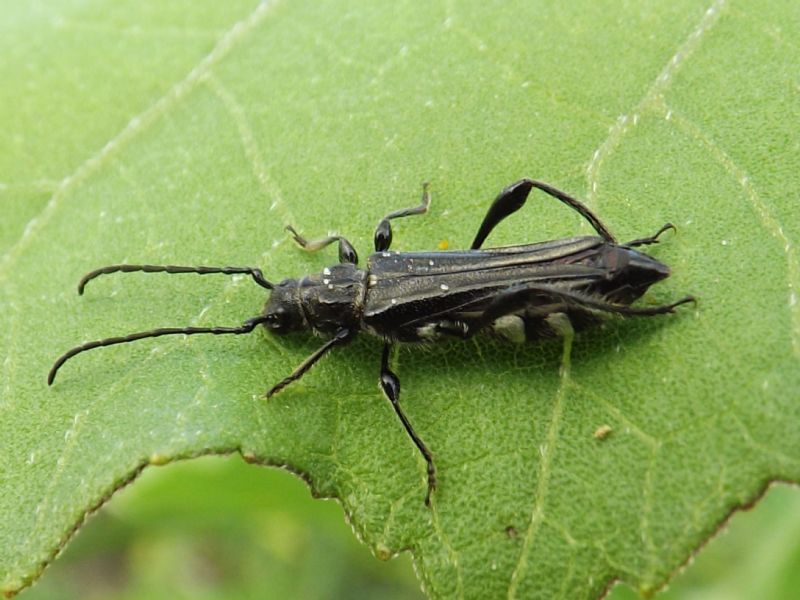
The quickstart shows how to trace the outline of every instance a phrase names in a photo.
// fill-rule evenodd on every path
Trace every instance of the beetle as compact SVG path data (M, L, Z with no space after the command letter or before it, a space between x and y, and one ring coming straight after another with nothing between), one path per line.
M563 332L563 315L576 331L595 322L603 312L632 317L672 313L677 306L696 300L690 295L669 304L641 307L630 306L653 284L670 276L669 267L636 248L657 243L659 235L675 227L669 222L652 235L620 244L596 215L579 200L543 182L524 178L504 188L490 206L468 251L390 252L393 219L427 213L431 200L428 183L424 184L420 205L391 212L380 221L373 236L375 252L368 257L366 268L358 268L358 254L347 238L336 234L309 242L290 225L285 228L304 250L314 252L337 242L340 263L323 269L321 273L274 283L266 279L259 268L125 264L110 265L85 274L77 289L82 295L88 282L99 276L119 272L219 274L245 274L271 293L261 313L236 327L196 327L162 328L89 342L70 349L56 360L47 377L50 385L64 362L86 350L166 335L221 334L247 334L261 324L274 335L310 330L327 338L324 344L266 393L270 397L301 377L330 350L348 343L362 330L383 340L379 383L405 430L427 464L427 506L436 487L436 472L432 453L415 430L400 405L400 381L388 364L394 343L430 342L443 337L469 338L483 330L513 341L535 340ZM483 249L484 240L501 221L522 208L534 187L567 205L588 221L598 235L573 237L522 245Z

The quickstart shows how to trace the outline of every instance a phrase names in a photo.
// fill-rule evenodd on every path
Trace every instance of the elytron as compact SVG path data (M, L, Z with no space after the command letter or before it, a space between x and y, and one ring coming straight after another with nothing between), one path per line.
M427 184L423 185L422 202L417 206L391 212L380 221L374 234L374 253L369 256L365 268L358 268L358 255L350 242L338 234L309 242L290 226L286 228L300 247L312 252L338 242L339 264L324 268L321 273L274 283L266 279L259 268L120 264L97 269L83 276L77 289L82 295L88 282L101 275L119 272L222 274L246 274L271 293L261 313L235 327L198 327L162 328L94 341L72 348L57 359L48 374L48 384L52 384L59 369L74 355L96 348L167 335L221 334L247 334L260 325L275 334L310 330L328 339L290 374L267 391L268 398L300 378L331 349L347 344L362 330L383 340L379 384L427 466L427 505L436 486L436 472L432 454L400 407L400 381L389 365L392 345L403 342L431 342L446 336L467 339L482 331L513 341L535 340L560 333L565 316L575 331L596 322L604 312L627 316L650 316L674 312L675 307L695 300L689 295L670 304L641 307L631 306L651 285L669 276L669 267L635 248L656 243L660 234L675 227L669 223L650 236L620 244L598 217L577 199L542 182L524 178L503 189L491 204L468 251L390 252L393 219L425 213L431 202ZM597 234L521 245L482 249L485 239L498 224L523 206L534 187L574 209L591 224Z

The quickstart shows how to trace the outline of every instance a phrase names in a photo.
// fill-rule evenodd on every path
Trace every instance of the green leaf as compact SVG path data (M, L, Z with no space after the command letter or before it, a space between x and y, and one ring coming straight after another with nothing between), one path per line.
M256 463L285 465L307 478L315 495L338 497L360 537L382 558L409 548L431 597L594 598L619 578L646 595L660 587L736 508L752 503L772 480L800 481L800 327L799 190L798 23L793 3L682 2L626 5L615 3L395 3L365 8L364 2L112 3L64 0L46 5L7 5L0 26L0 117L0 338L4 351L0 397L0 573L6 594L33 581L89 513L146 466L203 454L237 452ZM679 228L650 251L673 268L673 277L651 290L645 302L666 302L692 292L700 303L671 317L621 321L578 335L570 351L558 343L508 347L488 340L403 349L394 357L408 417L435 454L440 479L432 510L424 507L425 466L377 386L380 344L366 336L323 361L304 379L267 402L262 394L320 344L319 340L268 336L163 338L89 352L67 363L51 389L44 378L56 355L83 341L170 325L235 325L259 312L265 294L247 278L118 274L93 281L82 298L73 291L79 276L94 267L121 262L258 265L273 279L317 271L335 260L333 251L309 256L291 244L282 228L289 222L310 236L341 230L365 256L379 217L416 202L421 181L430 180L435 201L428 215L397 222L394 249L465 248L498 188L523 176L535 176L584 198L622 240L648 235L670 220ZM491 237L495 245L589 232L577 216L539 194ZM601 440L592 435L604 425L612 431Z

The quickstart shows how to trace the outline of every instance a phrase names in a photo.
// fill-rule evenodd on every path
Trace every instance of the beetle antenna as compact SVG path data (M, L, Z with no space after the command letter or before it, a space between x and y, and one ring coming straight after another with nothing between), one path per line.
M96 348L131 342L142 339L172 335L178 335L211 334L216 335L233 334L238 335L252 332L256 326L267 321L267 315L260 315L247 320L239 327L197 327L175 328L162 328L130 334L125 336L107 338L82 344L67 351L57 359L49 371L47 379L48 385L52 385L58 371L67 360L83 352Z
M209 274L246 274L251 276L257 284L266 289L273 289L273 284L265 279L260 269L249 267L216 267L200 266L152 265L119 264L108 266L94 270L83 276L78 285L78 292L81 296L88 282L102 275L120 272L144 272L148 273L163 272L171 274L186 273L193 273L202 275Z

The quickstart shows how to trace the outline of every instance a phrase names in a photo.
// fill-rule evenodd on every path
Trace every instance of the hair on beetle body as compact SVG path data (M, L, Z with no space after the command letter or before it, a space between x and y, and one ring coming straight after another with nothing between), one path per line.
M311 330L327 340L287 376L267 390L268 398L303 376L317 361L334 348L347 344L362 330L383 340L379 383L404 428L425 461L427 472L426 505L436 487L436 472L432 454L400 407L400 381L389 365L390 350L395 343L430 343L443 338L468 339L482 331L513 342L524 342L562 334L565 322L577 330L597 322L602 314L649 316L670 313L678 306L695 300L690 295L670 304L640 307L632 306L653 284L670 276L669 267L636 248L657 243L660 234L675 227L669 223L650 236L619 243L597 216L577 199L542 182L524 178L504 188L491 204L468 250L441 250L429 252L390 252L393 219L426 213L430 203L428 185L424 183L421 204L389 213L379 223L374 234L374 250L363 269L358 267L358 254L345 237L336 234L310 242L290 226L285 227L297 244L311 253L336 242L340 263L323 269L321 273L274 283L266 279L259 268L123 264L103 267L83 276L77 289L82 295L87 284L98 276L119 272L219 274L245 274L271 293L261 313L234 327L200 327L162 328L89 342L71 349L57 359L48 374L48 385L66 361L87 350L160 336L205 334L222 335L251 333L259 324L275 335ZM494 227L523 206L534 187L574 209L591 224L597 234L495 248L481 248Z

